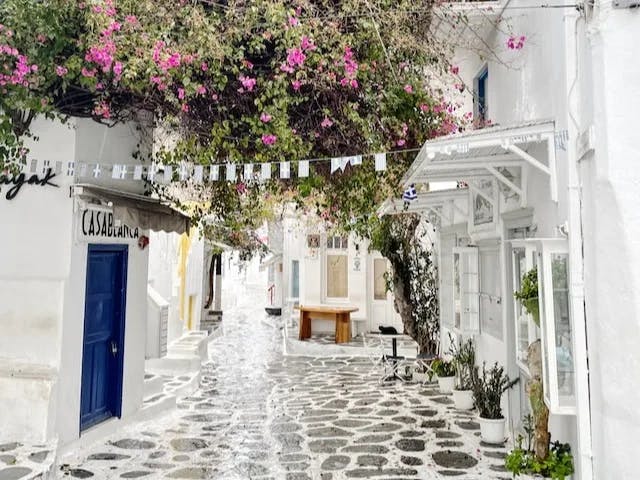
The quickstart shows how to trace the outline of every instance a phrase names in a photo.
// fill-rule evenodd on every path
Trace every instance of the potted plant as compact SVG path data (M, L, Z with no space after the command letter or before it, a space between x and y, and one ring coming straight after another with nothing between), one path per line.
M536 325L540 325L538 293L538 283L537 266L526 272L522 278L520 289L519 291L514 292L514 297L522 304L525 309L532 317Z
M456 373L454 389L452 390L455 407L462 410L470 410L474 407L473 396L473 376L476 368L475 363L475 350L472 338L460 343L451 342L451 352Z
M496 363L488 371L483 363L482 373L481 377L476 374L473 375L473 397L475 405L479 412L479 421L481 429L481 439L487 443L494 444L500 444L504 443L505 420L502 414L501 405L502 394L518 382L518 377L514 380L510 380L504 372L504 368Z
M437 377L438 386L441 393L451 393L453 389L455 381L455 366L453 362L438 357L432 364L432 371Z
M523 448L523 436L519 435L517 441L517 446L509 453L505 459L505 466L507 470L513 473L514 478L520 475L536 475L555 480L569 480L574 471L573 460L570 449L570 445L556 441L557 442L551 442L548 454L545 459L539 459L532 449L531 442L533 429L531 417L529 416L528 444L527 448Z

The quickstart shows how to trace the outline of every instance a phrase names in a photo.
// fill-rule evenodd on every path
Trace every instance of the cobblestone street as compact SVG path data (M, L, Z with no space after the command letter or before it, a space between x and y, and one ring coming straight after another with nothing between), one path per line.
M67 457L59 470L59 478L143 478L335 480L350 478L403 479L417 478L425 480L452 477L467 479L509 479L503 468L504 449L481 444L475 415L454 411L450 396L440 395L435 387L400 383L382 386L378 384L379 374L368 357L321 358L283 355L281 320L266 316L259 301L261 291L248 288L238 299L238 305L225 311L224 334L210 344L210 362L203 367L201 387L196 393L178 401L178 410L157 420L136 424L72 457Z

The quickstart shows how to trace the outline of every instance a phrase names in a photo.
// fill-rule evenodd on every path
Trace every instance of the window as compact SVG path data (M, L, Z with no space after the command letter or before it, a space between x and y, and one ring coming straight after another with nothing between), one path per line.
M326 298L331 299L346 299L348 296L348 256L347 252L348 246L348 237L331 236L327 238L326 265Z
M479 330L479 283L478 250L476 247L455 247L453 250L453 310L454 326L457 331L468 333L477 333Z
M478 126L482 126L488 119L488 103L487 99L488 83L488 68L486 65L475 79L475 90L474 94L475 104L475 121Z
M294 298L299 298L299 260L292 260L291 271L291 296Z
M529 345L539 338L540 333L539 328L536 324L534 318L529 314L520 301L513 297L513 307L515 323L515 329L516 361L519 367L524 371L528 373L528 369L527 358ZM520 291L522 286L522 278L530 271L534 268L536 260L536 253L534 245L530 242L524 241L512 240L512 257L513 287L513 291Z
M374 300L386 300L387 296L386 281L385 275L387 271L387 263L386 259L380 258L376 258L373 263L374 287Z

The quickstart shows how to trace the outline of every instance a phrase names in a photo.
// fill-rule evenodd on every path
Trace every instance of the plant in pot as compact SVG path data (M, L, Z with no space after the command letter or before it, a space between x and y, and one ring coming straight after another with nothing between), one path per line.
M528 437L526 449L523 445L524 437L519 435L516 443L516 447L509 453L505 459L505 466L507 470L513 473L514 478L520 475L535 475L556 480L569 480L574 471L573 460L569 444L564 444L558 441L550 443L547 456L543 459L539 459L536 455L533 449L532 441L534 429L532 416L528 415L524 420L524 427Z
M475 362L475 350L472 338L462 342L451 342L451 352L456 372L455 383L453 391L453 396L455 407L462 410L472 410L474 405L473 398L473 378L476 369Z
M522 304L525 309L532 317L536 325L540 325L539 305L538 296L538 282L537 267L534 267L522 276L520 290L514 292L514 297Z
M505 420L502 414L501 405L502 394L507 390L517 383L519 379L510 380L504 372L504 368L496 362L488 371L483 363L482 376L477 375L474 371L473 378L473 397L475 405L479 412L479 421L481 429L481 437L484 442L492 444L500 444L504 443Z
M456 372L454 362L445 360L446 359L438 358L432 363L432 370L437 376L437 380L440 393L451 393L453 389L455 381L455 376Z

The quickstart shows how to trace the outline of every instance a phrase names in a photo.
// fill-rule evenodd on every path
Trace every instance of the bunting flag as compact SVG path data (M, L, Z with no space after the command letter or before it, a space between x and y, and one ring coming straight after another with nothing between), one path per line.
M261 168L261 179L264 181L271 179L271 164L269 163L262 163Z
M193 179L195 183L202 183L203 179L204 166L200 165L196 165L194 168L193 175Z
M210 167L209 176L209 181L218 181L219 179L219 165L213 165Z
M180 181L185 181L188 179L189 175L189 169L186 163L185 162L181 162L179 171L179 175Z
M253 176L253 165L252 163L248 163L244 165L244 169L243 176L244 180L247 181L251 180Z
M243 163L235 163L228 161L224 163L212 163L208 165L194 165L185 160L175 165L164 165L153 161L148 167L138 164L97 164L71 161L65 162L33 159L30 164L22 165L25 170L30 168L32 173L39 171L46 173L50 168L57 174L70 176L99 178L103 176L103 171L113 179L124 180L131 178L136 181L145 180L151 182L169 183L174 181L174 172L177 172L177 180L184 182L191 179L194 183L201 183L206 180L213 182L224 180L234 183L238 181L238 174L245 181L255 180L266 181L275 177L272 171L273 163L278 163L279 173L274 174L276 178L289 179L295 174L298 178L308 178L311 173L311 162L330 162L330 170L332 174L339 171L344 172L349 165L354 167L363 165L363 156L372 156L375 161L375 171L379 172L387 169L387 152L372 154L364 154L341 157L328 158L306 159L292 162L287 160L275 162L261 162L258 169L255 162ZM220 167L225 168L224 175L220 171ZM208 168L208 177L204 170ZM389 153L400 153L400 150Z
M305 178L309 176L309 161L305 160L298 162L298 177L303 178Z
M386 153L377 153L379 154L375 154L375 171L385 171L386 169Z
M289 179L290 177L290 162L288 161L284 161L280 162L280 178L283 179Z
M230 182L235 182L236 180L236 165L233 163L227 163L226 168L226 180Z
M163 179L164 183L170 183L173 177L173 167L169 165L168 165L164 167L164 172Z

